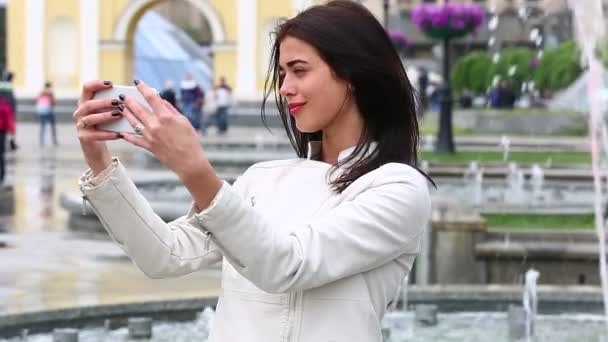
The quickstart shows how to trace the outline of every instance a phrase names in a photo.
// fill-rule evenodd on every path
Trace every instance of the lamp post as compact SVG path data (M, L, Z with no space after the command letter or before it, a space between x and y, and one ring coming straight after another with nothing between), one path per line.
M428 37L441 41L443 49L442 74L444 82L440 94L440 106L439 129L435 147L435 151L439 153L454 153L455 149L452 132L452 95L450 77L450 40L455 38L462 37L475 31L485 19L485 14L481 7L473 4L467 4L451 3L447 0L441 5L433 5L421 4L416 7L412 13L412 20Z
M438 139L436 140L435 151L439 153L454 153L455 149L452 131L453 101L452 96L450 74L450 39L446 37L442 40L443 54L442 68L443 86L440 93L440 107L439 128Z

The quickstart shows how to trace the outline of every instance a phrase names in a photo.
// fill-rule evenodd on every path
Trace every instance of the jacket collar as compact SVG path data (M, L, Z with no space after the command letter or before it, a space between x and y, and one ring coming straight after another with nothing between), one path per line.
M310 141L308 144L308 148L307 159L312 160L320 161L321 157L322 141ZM341 151L338 156L338 162L339 162L348 157L356 150L357 144L347 148ZM377 145L377 142L370 142L370 148L366 156L372 153L375 149Z

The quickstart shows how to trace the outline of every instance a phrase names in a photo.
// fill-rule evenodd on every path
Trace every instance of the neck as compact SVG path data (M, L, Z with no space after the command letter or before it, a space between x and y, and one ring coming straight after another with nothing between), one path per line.
M322 138L322 161L333 165L337 163L340 152L357 144L363 131L364 126L361 114L356 106L351 105L348 109L337 115L335 119L326 127L323 129Z

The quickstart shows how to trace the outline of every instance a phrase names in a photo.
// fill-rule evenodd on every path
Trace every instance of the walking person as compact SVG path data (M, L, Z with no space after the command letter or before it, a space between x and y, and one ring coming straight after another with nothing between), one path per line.
M215 96L216 113L215 115L219 134L222 135L226 133L228 129L228 119L229 111L232 105L232 91L231 87L227 84L225 78L221 76L219 84L215 90L214 94Z
M204 97L204 93L198 83L193 79L191 74L187 73L180 85L180 95L182 114L187 117L193 127L197 130L201 129L202 113L202 109Z
M2 186L4 182L6 173L6 146L7 140L10 136L14 137L15 131L15 116L12 110L12 107L9 101L5 97L0 97L0 186Z
M38 96L36 100L36 111L38 115L40 124L39 139L39 143L41 147L45 147L46 126L49 126L51 133L54 146L58 146L55 115L54 111L55 101L54 93L50 82L46 82L44 89Z
M309 8L277 26L261 118L266 123L265 108L268 97L272 95L298 158L261 162L250 167L232 185L220 179L207 158L197 134L188 121L139 80L134 82L154 110L148 111L130 96L120 96L127 108L111 100L93 101L94 92L112 87L111 82L93 81L85 84L74 119L85 160L90 168L79 181L83 196L114 240L146 275L153 278L179 277L222 261L222 288L208 341L299 342L339 341L359 342L382 341L381 321L390 304L398 299L399 288L413 266L430 213L429 178L416 167L419 136L414 91L398 55L384 28L366 8L354 1L338 0ZM190 212L170 223L163 222L135 186L118 158L112 158L105 141L120 139L147 150L177 174L193 198ZM138 134L97 131L96 124L117 119L110 114L119 108Z
M10 108L9 109L13 114L13 120L15 123L15 133L9 137L9 146L11 151L15 151L18 147L16 143L16 127L17 123L16 114L17 114L16 107L16 99L14 94L13 83L14 74L12 71L5 69L0 77L0 98L8 104Z

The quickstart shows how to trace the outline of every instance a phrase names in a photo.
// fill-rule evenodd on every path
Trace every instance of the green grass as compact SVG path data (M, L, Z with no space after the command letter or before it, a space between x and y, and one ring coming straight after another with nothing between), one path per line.
M556 110L552 110L541 108L516 108L508 110L504 110L488 108L484 108L482 109L477 109L463 110L461 111L478 112L491 114L512 115L535 115L533 114L550 115L552 114L557 115L566 115L579 116L584 117L584 113L580 112L572 111Z
M419 133L421 136L430 135L436 136L438 131L436 124L429 123L429 119L420 124ZM476 134L472 129L468 128L464 128L453 126L452 130L453 136L468 136Z
M545 164L550 157L552 164L566 164L570 165L579 164L591 164L591 157L590 153L584 152L550 152L535 151L531 152L509 152L508 161L513 161L522 164L529 164L536 163ZM494 151L463 151L452 154L438 154L428 151L422 151L419 155L419 160L427 160L431 162L450 163L468 163L469 161L476 160L480 162L502 162L503 156L502 152Z
M554 229L575 230L594 229L594 219L592 214L553 215L541 214L481 214L486 220L489 228L514 229Z

